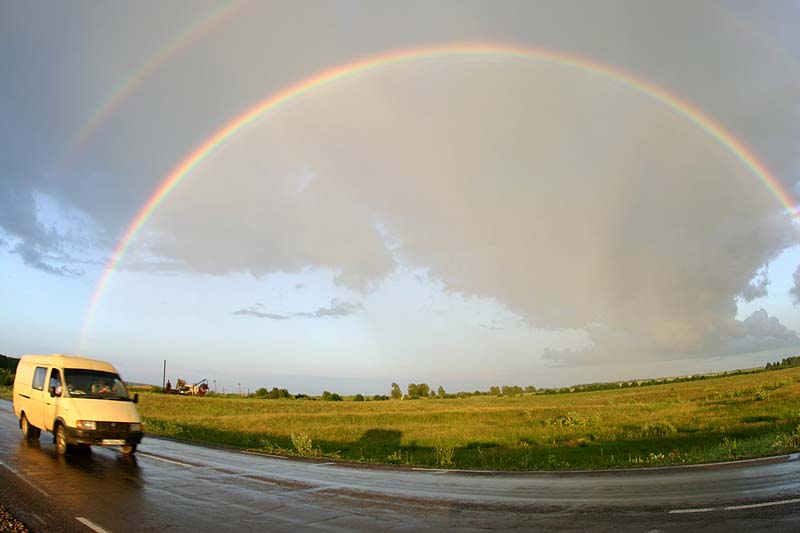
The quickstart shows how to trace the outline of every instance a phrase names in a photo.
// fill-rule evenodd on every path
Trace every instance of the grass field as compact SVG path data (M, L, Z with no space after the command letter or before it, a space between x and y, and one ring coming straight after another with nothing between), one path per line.
M721 461L783 453L800 450L800 367L758 374L638 388L569 394L379 401L372 402L252 399L232 397L188 397L150 393L141 394L140 410L149 434L266 452L398 465L507 470L597 468L674 465Z

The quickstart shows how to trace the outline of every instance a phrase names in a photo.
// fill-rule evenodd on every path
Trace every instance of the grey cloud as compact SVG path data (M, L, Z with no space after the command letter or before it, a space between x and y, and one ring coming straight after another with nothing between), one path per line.
M742 297L746 302L750 302L754 299L764 297L768 295L768 287L770 283L768 276L768 265L757 277L757 278L749 283L742 292Z
M784 340L796 343L800 343L800 339L794 331L781 324L777 318L769 315L765 309L762 308L754 312L741 322L742 332L743 336L752 336L758 338L773 338L779 340Z
M253 308L244 308L233 312L234 315L245 316L253 316L259 318L264 318L274 320L285 320L291 317L288 315L284 315L269 313L262 312L257 310Z
M26 265L50 274L66 277L81 277L85 272L62 265L60 266L54 266L44 261L41 253L36 246L23 241L24 242L17 243L13 250L13 253L20 255Z
M709 328L711 334L685 345L686 351L679 353L661 353L662 357L678 356L684 358L704 357L730 355L779 348L800 346L800 338L795 331L788 328L762 308L752 313L743 320L728 319ZM585 349L545 349L542 355L544 359L560 365L574 365L592 363L616 362L640 359L639 353L657 353L662 346L650 339L624 331L613 330L604 325L592 325L588 329L593 345ZM674 334L681 334L680 330L674 330Z
M235 315L245 315L276 320L285 320L293 317L306 318L317 318L340 317L355 314L364 311L363 305L359 304L342 301L337 299L333 299L329 307L321 307L314 311L310 312L300 312L287 315L283 315L263 312L256 309L257 305L250 308L241 309L232 313Z
M800 266L799 264L793 275L793 286L789 291L795 305L800 305Z
M37 218L38 208L35 202L32 189L24 187L16 187L9 181L0 182L0 231L9 239L16 242L10 252L20 256L26 265L50 274L67 277L81 277L85 272L63 265L57 266L50 263L54 259L59 262L75 263L84 261L75 260L63 251L66 246L71 246L76 242L72 236L59 234L54 228L47 229ZM0 245L12 247L6 239L0 239Z
M352 315L356 313L363 312L365 308L360 304L356 304L342 301L337 299L332 299L330 307L321 307L312 312L303 312L297 313L292 316L314 318L337 317Z

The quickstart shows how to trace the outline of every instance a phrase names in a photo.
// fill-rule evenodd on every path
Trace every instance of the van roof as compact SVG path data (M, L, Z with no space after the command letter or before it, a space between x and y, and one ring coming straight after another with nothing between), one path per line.
M112 372L117 374L117 370L109 363L101 361L73 355L55 354L51 355L23 355L19 363L29 363L53 366L64 368L76 368Z

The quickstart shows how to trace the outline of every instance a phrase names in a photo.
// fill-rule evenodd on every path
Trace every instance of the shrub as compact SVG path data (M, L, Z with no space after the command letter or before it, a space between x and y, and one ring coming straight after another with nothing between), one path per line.
M337 393L332 393L328 391L324 391L321 398L324 401L342 401L342 397Z
M312 440L308 434L304 432L296 433L292 433L291 436L292 444L299 455L304 456L309 456L314 455L313 444Z
M448 445L440 443L433 447L434 454L435 456L436 464L441 466L445 466L454 464L453 459L455 448L453 445Z
M641 435L644 437L664 437L676 433L677 429L669 422L654 422L652 423L646 423L641 430Z
M547 422L550 426L563 428L582 427L589 427L599 422L599 414L590 415L582 415L576 412L571 411L554 419L548 419ZM532 412L529 411L528 417L532 417Z
M778 451L787 450L795 450L800 448L800 426L799 424L791 435L783 434L777 436L773 444L773 448Z

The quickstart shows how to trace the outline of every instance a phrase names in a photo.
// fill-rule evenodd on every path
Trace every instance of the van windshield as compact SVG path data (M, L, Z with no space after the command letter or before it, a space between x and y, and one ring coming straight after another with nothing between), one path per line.
M128 393L124 384L118 375L114 373L101 371L82 369L70 369L68 368L64 370L64 375L68 392L70 396L75 397L98 398L103 399L124 400L128 400Z

